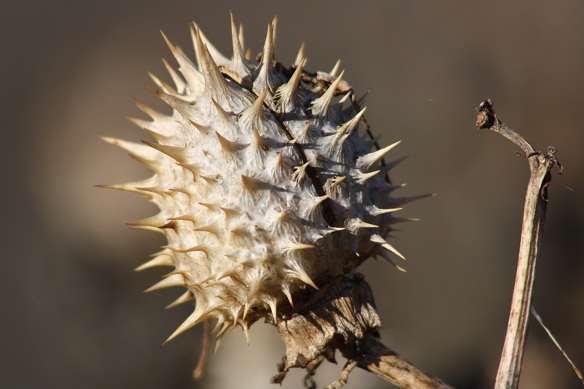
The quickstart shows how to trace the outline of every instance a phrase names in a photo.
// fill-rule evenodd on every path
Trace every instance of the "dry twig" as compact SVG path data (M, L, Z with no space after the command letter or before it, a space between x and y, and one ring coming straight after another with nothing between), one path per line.
M551 180L551 169L557 164L561 171L561 166L555 156L556 151L555 147L549 147L546 155L535 150L523 137L497 118L493 108L493 104L490 99L482 102L477 109L479 113L476 124L479 129L487 128L502 135L520 147L528 161L531 173L526 194L516 277L512 300L511 310L503 349L495 385L495 389L512 389L517 388L521 370L521 364L526 336L536 265L536 259L542 235L548 197L548 186Z

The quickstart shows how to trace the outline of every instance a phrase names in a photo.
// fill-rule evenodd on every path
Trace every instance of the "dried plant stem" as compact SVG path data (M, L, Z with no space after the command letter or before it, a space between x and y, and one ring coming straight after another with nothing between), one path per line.
M479 113L476 124L480 128L487 128L504 136L521 148L529 163L531 175L528 184L525 202L517 269L510 314L506 336L495 385L495 389L510 389L517 388L521 370L521 364L526 336L536 267L536 259L544 226L547 202L547 187L551 179L550 170L557 164L561 168L554 155L556 151L553 147L548 147L548 153L544 155L538 152L521 136L496 117L491 100L485 100L477 109Z
M382 344L376 330L382 325L376 311L372 291L361 275L354 273L341 277L324 290L320 290L308 299L307 303L300 307L296 307L294 315L278 323L277 328L286 346L286 354L280 367L278 375L272 378L272 383L281 383L290 368L308 366L311 371L310 361L320 361L323 356L333 363L335 351L337 348L348 361L339 379L331 384L329 388L340 388L347 380L350 371L356 366L369 371L401 388L424 389L445 389L452 388L437 378L428 375Z
M356 357L357 365L362 368L367 370L401 388L414 389L444 389L453 388L438 378L430 376L417 368L401 356L386 347L378 338L371 336L366 336L362 343L362 348L368 351Z

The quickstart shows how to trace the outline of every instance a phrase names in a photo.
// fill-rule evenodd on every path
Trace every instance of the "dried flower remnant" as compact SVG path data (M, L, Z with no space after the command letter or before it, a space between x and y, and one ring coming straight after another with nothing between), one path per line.
M342 334L348 339L360 339L381 325L367 287L363 304L354 307L355 325L344 332L338 329L312 346L313 351L291 350L295 347L281 331L291 319L307 312L316 312L311 303L321 304L340 291L352 290L348 283L367 284L353 271L367 258L381 256L400 269L396 261L404 257L386 240L394 224L410 220L393 216L405 203L426 196L392 197L393 191L401 187L391 183L386 173L398 163L385 163L384 158L399 142L380 148L372 137L359 101L337 66L330 73L306 71L302 47L294 65L286 67L273 58L275 23L269 24L263 50L256 64L245 57L240 31L231 18L233 56L227 59L211 45L195 23L191 28L197 64L165 38L179 66L180 74L167 65L174 87L152 76L157 88L150 90L172 108L172 114L163 114L137 103L152 120L132 119L134 123L151 135L157 142L134 143L110 138L103 139L130 152L134 159L150 168L155 174L143 180L108 187L145 195L161 209L158 214L129 224L135 227L156 231L166 235L168 244L139 270L157 266L167 266L175 268L149 290L180 286L187 289L171 306L195 300L194 312L170 335L169 340L206 319L214 319L217 344L229 329L241 326L247 337L249 326L262 318L277 326L287 345L288 360L282 371L295 366L303 366L342 347L335 334ZM361 135L358 127L364 123L365 129Z

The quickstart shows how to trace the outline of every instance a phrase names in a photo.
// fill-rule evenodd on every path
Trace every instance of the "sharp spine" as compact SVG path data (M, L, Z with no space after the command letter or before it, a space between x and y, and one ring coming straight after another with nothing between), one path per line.
M337 74L340 68L341 61L342 60L338 59L333 68L330 72L329 75L335 77Z
M302 43L297 54L296 58L294 62L294 66L300 66L300 64L304 61L305 57L304 53L305 49L305 42L302 42Z
M390 151L399 144L402 142L398 141L386 147L371 153L362 156L357 159L356 164L357 167L364 170L368 170L370 168L379 161Z
M232 66L235 71L243 78L251 76L251 64L247 60L244 55L243 49L238 34L237 28L234 19L233 13L230 13L232 38L233 53Z
M172 79L175 85L175 88L178 93L182 95L186 93L186 91L187 85L174 69L171 67L165 59L163 59L163 63L168 72Z
M262 55L262 59L255 71L253 85L253 90L258 94L262 93L264 90L268 89L270 93L274 93L278 85L277 79L274 73L274 68L272 63L274 46L273 35L274 35L272 23L269 23Z
M191 290L188 290L184 293L174 301L166 306L165 309L170 309L182 304L186 303L190 301L194 300L194 295L189 291Z
M179 65L181 73L183 74L191 91L191 93L196 94L200 93L204 87L203 78L201 74L196 68L194 64L186 57L182 51L177 49L170 41L165 34L161 31L163 37L168 46Z
M159 255L155 257L143 264L134 269L136 271L140 271L151 268L155 267L166 266L174 266L174 259L172 255L173 254L165 253Z
M399 257L405 260L405 257L391 245L386 241L379 235L375 234L370 237L371 242L375 243Z
M213 46L203 33L197 24L193 22L190 28L191 37L195 46L195 50L197 49L196 44L196 40L195 31L196 29L196 34L200 37L202 42L207 48L211 57L217 66L224 66L229 65L229 59L224 56L220 51Z
M206 304L204 305L197 301L197 305L194 312L175 330L175 332L163 343L166 344L180 334L186 331L207 318L210 312L218 307L215 305L210 305Z
M275 98L277 101L276 108L282 111L287 112L294 107L301 107L297 100L298 92L303 69L307 59L303 59L297 67L289 81L285 84L284 84L276 91Z
M313 116L326 116L328 113L334 97L336 92L337 87L341 81L344 74L344 69L333 83L329 87L323 95L317 99L313 101L312 106L312 112Z
M203 44L199 28L197 26L196 30L195 43L196 51L203 76L205 83L205 92L217 101L229 101L229 99L232 95L226 80L220 72L209 51L206 45Z
M145 292L150 292L170 287L185 286L185 282L184 277L180 274L175 273L165 278L151 287L145 290Z

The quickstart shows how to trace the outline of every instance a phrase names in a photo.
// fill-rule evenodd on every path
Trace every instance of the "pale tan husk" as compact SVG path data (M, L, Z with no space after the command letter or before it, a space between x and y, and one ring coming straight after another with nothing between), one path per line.
M160 208L160 213L130 225L157 231L167 236L168 245L139 270L155 266L171 266L175 269L149 290L178 286L188 289L172 306L195 299L195 310L169 339L209 318L216 319L219 339L230 328L240 325L246 330L255 321L263 317L278 322L279 315L292 310L295 298L308 288L322 287L339 275L349 273L368 258L378 255L394 263L394 257L402 257L386 240L392 224L407 220L392 215L405 203L419 197L395 198L390 195L395 188L386 177L387 170L396 164L382 162L385 155L400 142L376 150L372 139L358 131L365 109L360 110L352 91L336 72L311 74L304 71L305 60L302 48L295 65L288 69L273 60L274 24L270 24L260 62L253 65L244 55L239 32L232 19L233 56L229 60L211 46L195 24L192 29L197 66L178 48L167 42L179 66L180 75L167 65L174 88L153 76L158 89L152 91L173 108L170 115L157 113L139 102L139 106L152 120L131 119L155 138L155 142L134 143L110 138L104 139L129 151L134 158L154 171L154 175L144 180L109 187L145 195ZM317 76L332 82L317 84L302 81Z

